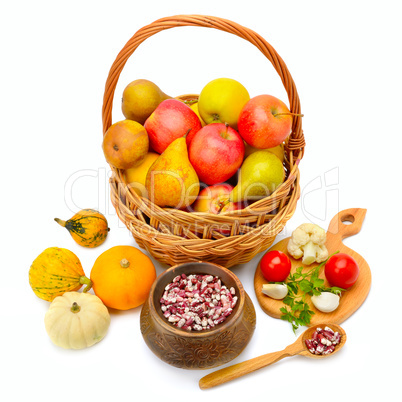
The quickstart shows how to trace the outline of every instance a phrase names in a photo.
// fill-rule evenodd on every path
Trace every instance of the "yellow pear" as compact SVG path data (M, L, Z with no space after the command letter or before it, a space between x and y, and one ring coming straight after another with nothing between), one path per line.
M251 201L252 202L270 195L273 192L282 184L285 178L285 171L282 163L277 156L270 152L265 150L261 150L253 153L245 159L240 169L238 184L236 186L229 195L229 202Z
M142 124L144 124L146 120L163 100L170 99L171 97L163 92L157 85L150 81L145 79L138 79L127 85L123 92L122 103L122 111L126 119L134 120Z
M192 204L198 196L200 186L198 177L188 158L188 153L185 135L173 141L155 161L148 171L146 179L146 189L150 200L160 207L171 207L180 209L185 208Z
M128 169L124 171L124 175L126 183L129 184L138 195L141 196L147 197L147 194L145 185L147 173L149 169L153 163L159 156L159 154L152 152L148 152L145 156L143 162L139 165Z

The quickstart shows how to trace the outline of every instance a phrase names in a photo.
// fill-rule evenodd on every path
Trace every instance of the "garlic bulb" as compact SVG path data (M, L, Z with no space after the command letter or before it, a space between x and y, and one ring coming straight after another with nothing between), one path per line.
M262 292L272 298L277 299L283 299L288 293L288 289L287 285L283 284L263 284L262 288Z
M315 295L311 297L311 300L315 307L319 310L323 312L328 313L333 311L339 306L339 302L340 298L339 296L333 293L329 292L322 292L320 295L316 296Z

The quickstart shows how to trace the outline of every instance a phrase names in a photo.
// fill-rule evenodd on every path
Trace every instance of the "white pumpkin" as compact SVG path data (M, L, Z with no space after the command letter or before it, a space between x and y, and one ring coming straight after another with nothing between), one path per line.
M93 345L103 339L107 332L110 324L110 317L108 309L103 303L100 298L89 293L71 292L67 292L60 296L56 297L50 305L49 309L45 315L45 325L47 333L54 344L66 349L82 349Z

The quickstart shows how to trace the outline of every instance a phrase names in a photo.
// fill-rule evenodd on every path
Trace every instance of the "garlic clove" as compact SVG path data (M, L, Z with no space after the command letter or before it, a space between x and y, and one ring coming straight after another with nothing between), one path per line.
M340 297L337 295L333 293L329 292L322 292L320 295L316 296L315 295L311 297L311 300L315 307L319 310L323 312L328 313L334 311L339 305Z
M274 299L283 299L288 293L288 289L287 285L283 284L263 284L262 289L262 293L263 293L270 297Z

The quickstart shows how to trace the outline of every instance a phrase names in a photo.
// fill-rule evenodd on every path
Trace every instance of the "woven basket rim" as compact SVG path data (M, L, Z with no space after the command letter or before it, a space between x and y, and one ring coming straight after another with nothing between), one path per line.
M169 238L173 242L181 243L185 242L190 244L192 241L198 243L203 240L210 242L214 242L214 244L219 244L219 242L227 242L227 238L240 238L244 239L248 237L254 236L260 232L267 230L268 226L277 220L278 213L271 221L263 224L251 229L246 233L237 235L223 236L218 239L209 239L211 238L204 239L199 237L192 239L186 238L170 233L166 233L159 231L149 224L144 222L142 225L148 230L155 233L156 236L163 238ZM202 213L182 211L172 208L163 208L156 206L160 210L167 211L165 212L173 211L178 214L182 214L186 216L190 214L192 215L211 218L211 220L216 221L217 215L210 213ZM296 199L298 199L300 195L300 190L299 185L295 186ZM298 183L299 179L299 171L297 170L295 181ZM224 215L219 215L219 217L230 217L230 211ZM112 202L117 212L119 207L114 202L112 197ZM289 204L286 204L284 208L282 208L280 212L285 212ZM243 210L232 211L239 213ZM129 185L125 184L128 188ZM274 192L270 197L274 195Z

